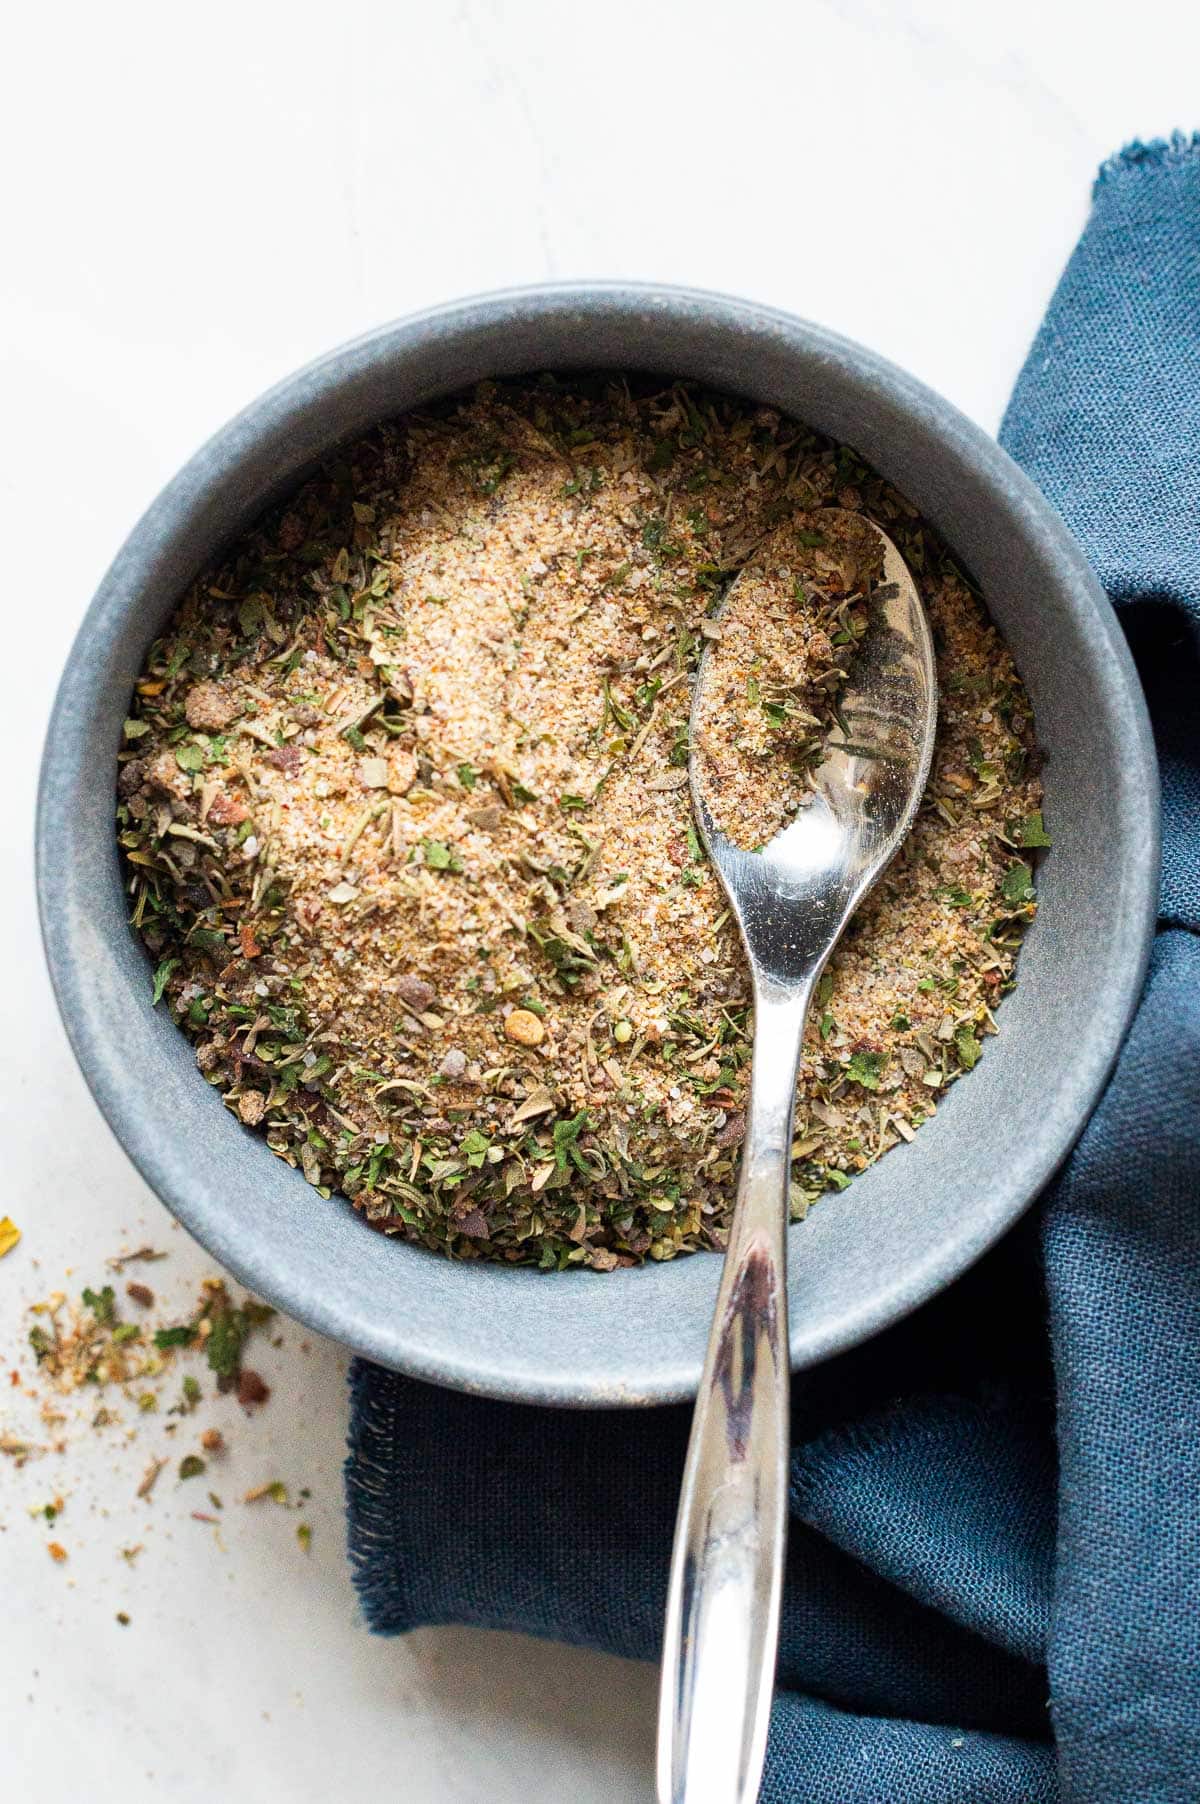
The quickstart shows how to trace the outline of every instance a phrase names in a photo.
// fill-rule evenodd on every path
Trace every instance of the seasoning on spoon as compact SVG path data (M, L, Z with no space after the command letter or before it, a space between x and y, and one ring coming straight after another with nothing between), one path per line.
M800 512L763 542L737 575L718 619L707 630L708 643L692 721L693 751L715 825L734 845L747 849L766 844L808 798L810 774L823 755L829 733L837 722L838 697L867 622L866 597L883 570L879 538L863 517L837 509Z

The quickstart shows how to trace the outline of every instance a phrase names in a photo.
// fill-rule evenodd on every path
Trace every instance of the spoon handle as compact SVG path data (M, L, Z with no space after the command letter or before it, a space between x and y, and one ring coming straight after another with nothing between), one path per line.
M801 986L761 986L756 997L751 1088L737 1199L688 1449L676 1528L666 1615L658 1729L658 1804L753 1804L761 1777L774 1677L787 1514L790 1364L787 1323L786 1260L790 1150L797 1070L814 973Z

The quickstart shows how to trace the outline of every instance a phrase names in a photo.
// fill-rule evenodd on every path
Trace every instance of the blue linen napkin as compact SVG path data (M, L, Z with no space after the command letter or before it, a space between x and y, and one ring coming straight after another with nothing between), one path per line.
M762 1800L826 1804L1083 1804L1181 1804L1200 1798L1200 168L1200 137L1129 147L1100 170L1092 215L1021 375L1000 436L1077 533L1119 610L1147 689L1164 777L1164 870L1159 931L1143 1002L1111 1082L1064 1172L1029 1218L951 1290L879 1339L808 1374L795 1386L789 1547L778 1683ZM669 1545L690 1411L551 1412L449 1394L358 1362L353 1372L348 1483L350 1554L367 1622L382 1634L448 1622L516 1629L650 1659L658 1652Z

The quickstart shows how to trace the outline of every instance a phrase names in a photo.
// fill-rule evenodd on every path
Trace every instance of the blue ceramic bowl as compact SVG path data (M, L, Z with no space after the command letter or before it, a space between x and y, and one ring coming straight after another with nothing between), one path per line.
M633 368L695 378L790 413L854 447L913 500L979 581L1031 695L1045 759L1046 814L1055 842L1039 876L1041 908L1021 956L1020 980L981 1066L952 1090L931 1124L791 1231L790 1311L792 1364L802 1367L872 1335L954 1279L1016 1219L1062 1161L1101 1090L1140 992L1154 920L1158 862L1156 763L1138 679L1109 605L1063 523L996 444L928 389L860 347L778 312L717 296L645 285L546 287L470 300L388 326L316 362L256 401L194 456L131 533L86 615L60 687L44 755L38 823L38 876L44 938L57 997L74 1049L98 1103L136 1166L189 1230L243 1282L296 1317L377 1361L441 1383L512 1398L590 1406L680 1399L695 1391L720 1268L707 1254L600 1276L453 1263L371 1232L341 1198L326 1202L235 1121L195 1069L190 1043L151 1002L146 956L129 929L113 830L113 790L122 719L144 654L190 579L226 543L336 446L382 420L486 377L575 368Z

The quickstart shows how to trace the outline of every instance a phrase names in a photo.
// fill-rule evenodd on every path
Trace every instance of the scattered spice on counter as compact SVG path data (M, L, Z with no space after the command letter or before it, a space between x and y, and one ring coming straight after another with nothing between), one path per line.
M61 1291L30 1309L37 1320L27 1336L41 1375L59 1395L68 1395L84 1384L132 1386L144 1379L159 1380L170 1371L177 1350L196 1348L216 1376L218 1391L237 1390L242 1375L241 1352L249 1337L275 1316L273 1309L250 1298L235 1305L223 1279L204 1279L197 1302L186 1321L159 1327L123 1319L115 1289L110 1283L97 1290L85 1286L75 1307ZM173 1406L172 1414L194 1405L201 1395L196 1379L185 1377L181 1403ZM158 1408L159 1392L141 1391L137 1402L144 1412Z
M154 1501L155 1513L176 1521L192 1482L211 1473L214 1460L237 1472L228 1430L205 1418L212 1410L240 1405L248 1423L270 1395L270 1386L242 1363L245 1352L274 1319L274 1311L247 1296L238 1297L223 1278L203 1279L191 1305L173 1314L159 1299L127 1294L140 1288L130 1283L121 1296L113 1283L82 1287L74 1301L61 1290L30 1306L29 1362L24 1372L15 1368L3 1398L12 1410L37 1411L45 1437L0 1428L0 1450L18 1469L33 1459L76 1457L71 1486L35 1497L26 1506L38 1527L58 1525L80 1481L79 1441L104 1437L129 1465L129 1508ZM302 1512L311 1493L302 1487L294 1505L282 1480L273 1480L253 1493ZM46 1543L53 1563L64 1564L71 1555L70 1544L56 1540ZM116 1549L130 1566L146 1550L140 1540ZM203 1509L184 1513L216 1528L221 1517ZM147 1462L145 1437L151 1432L162 1441ZM214 1513L223 1510L221 1498L211 1489L206 1498ZM161 1481L170 1466L176 1481L164 1495ZM138 1311L136 1321L126 1321L126 1301ZM171 1451L173 1439L194 1441ZM130 1258L107 1262L116 1271Z
M1011 661L968 578L907 500L855 456L793 420L686 384L546 378L534 385L495 385L385 427L349 446L194 583L147 657L124 728L116 812L133 924L152 953L149 996L195 1039L197 1064L232 1113L326 1196L341 1190L376 1228L461 1257L604 1270L724 1243L744 1125L751 995L736 931L690 819L687 774L692 679L702 648L725 634L745 666L731 719L770 775L761 792L774 815L816 754L873 577L826 508L865 514L891 535L915 576L935 634L941 703L933 773L913 834L847 932L825 975L806 1039L793 1140L793 1216L912 1136L984 1050L1036 905L1033 858L1046 843L1031 710ZM760 645L714 613L770 533L791 526L791 601L804 589L802 631L783 609Z
M9 1216L0 1217L0 1259L5 1256L14 1249L21 1239L21 1231Z

